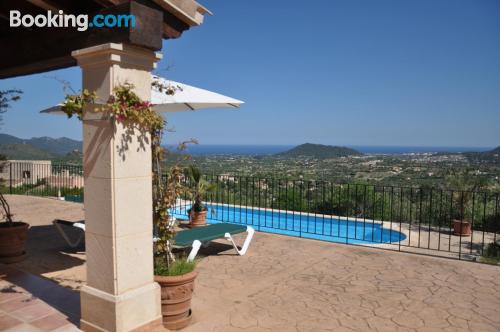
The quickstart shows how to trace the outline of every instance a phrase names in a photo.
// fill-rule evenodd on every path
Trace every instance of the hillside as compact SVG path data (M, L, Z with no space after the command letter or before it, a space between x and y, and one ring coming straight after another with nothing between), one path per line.
M18 138L14 136L5 134L0 134L0 154L7 156L8 159L22 159L26 160L33 159L37 160L60 159L64 160L65 159L72 160L76 159L79 154L81 155L82 147L82 142L70 139L65 137L59 138L41 137L37 138L25 139Z
M500 154L500 146L498 146L498 147L488 152L491 154Z
M72 152L76 150L82 151L82 142L74 140L64 137L54 139L49 137L41 137L37 138L32 138L25 141L29 144L40 149L59 155L64 155L68 153Z
M306 143L295 147L287 151L278 154L275 156L286 157L307 157L320 159L324 159L342 157L351 156L362 155L362 153L350 148L345 147L333 146L318 144Z
M500 160L500 146L498 146L498 147L492 150L483 152L474 152L464 153L464 154L467 158L469 161L478 162L499 162Z
M0 134L0 145L5 144L28 144L36 148L52 153L59 155L64 155L71 152L75 150L82 150L82 142L74 140L64 137L59 138L41 137L28 139L24 139L18 138L14 136L6 134Z
M6 155L7 159L32 160L50 160L56 156L52 153L48 152L35 147L29 144L19 143L13 144L0 144L0 155Z
M5 134L0 133L0 144L18 144L23 143L23 139L21 139L11 135Z
M55 158L52 158L52 161L56 163L69 164L81 164L83 160L83 154L80 150L75 150L63 156L59 156Z

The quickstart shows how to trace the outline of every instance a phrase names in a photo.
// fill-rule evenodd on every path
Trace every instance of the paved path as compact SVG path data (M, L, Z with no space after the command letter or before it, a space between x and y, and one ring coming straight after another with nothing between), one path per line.
M52 224L52 220L57 218L75 221L84 218L83 204L67 202L49 198L17 195L6 195L15 219L30 223L30 228L28 233L27 256L25 260L19 263L13 264L15 268L51 279L64 286L77 290L84 284L86 275L84 245L76 249L71 249L57 232ZM79 230L69 230L70 235L74 237L78 236Z
M77 327L80 314L80 302L79 293L65 288L51 281L23 272L13 269L0 263L0 331L11 332L39 332L48 331L65 332L80 331Z
M193 302L193 323L186 331L420 331L500 331L500 266L494 266L363 247L352 246L262 233L256 233L247 255L242 257L236 256L232 247L222 241L200 251L206 258L202 259L197 268L199 272ZM54 218L80 219L82 215L82 205L40 198L9 196L16 214L23 220L33 225L29 238L28 259L21 264L16 264L17 268L49 278L65 286L77 289L85 280L84 251L70 252L49 223ZM5 293L0 293L0 303L5 301ZM0 314L0 322L6 317Z
M261 233L257 233L247 256L238 257L230 250L205 258L199 265L198 269L200 274L197 282L193 306L195 322L187 331L405 331L500 331L500 267L390 251L342 245ZM224 244L213 246L212 251L228 249Z

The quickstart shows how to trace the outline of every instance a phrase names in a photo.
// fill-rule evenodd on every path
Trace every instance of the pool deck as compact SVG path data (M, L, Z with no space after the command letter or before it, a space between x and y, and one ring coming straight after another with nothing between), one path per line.
M0 275L2 279L0 282L0 331L17 332L44 331L70 332L79 331L77 327L79 323L80 311L80 301L79 292L70 290L46 279L24 272L8 267L10 266L0 264Z
M350 235L349 243L365 246L438 256L471 260L477 260L482 254L488 244L499 238L500 234L473 230L470 236L457 236L452 233L452 224L435 226L421 225L416 221L410 224L405 222L373 220L365 218L348 217L304 212L289 211L283 210L207 202L212 205L222 207L228 211L234 210L249 211L253 210L268 213L267 221L254 216L254 223L250 217L248 223L259 231L259 222L265 231L278 234L291 233L295 236L299 236L298 225L284 225L284 216L292 215L296 224L304 217L314 218L319 230L314 234L314 226L308 227L309 231L301 233L304 238L323 239L339 243L346 243L345 230L340 231L334 226L329 235L329 228L322 226L322 219L326 222L337 219L348 224L360 223L358 233ZM373 226L382 226L387 232L396 234L400 233L404 235L403 241L389 243L378 238L370 239L369 235L366 239L374 241L360 241L355 239L363 239L364 224L368 233ZM183 213L176 215L181 218L187 218L186 211L191 202L179 199L176 204ZM227 216L224 212L222 217L213 222L229 221Z
M257 232L246 256L237 256L231 246L223 241L218 241L200 251L203 257L198 266L198 275L193 302L193 324L183 331L443 331L500 331L500 267L475 263L365 247L346 245ZM32 224L28 246L29 256L26 261L10 266L29 273L42 276L70 289L78 290L85 281L85 255L83 250L72 251L68 249L53 228L50 222L55 217L77 220L82 218L82 205L43 198L16 196L7 196L17 217ZM5 293L0 292L0 303L6 299ZM242 240L243 235L237 235L235 239Z

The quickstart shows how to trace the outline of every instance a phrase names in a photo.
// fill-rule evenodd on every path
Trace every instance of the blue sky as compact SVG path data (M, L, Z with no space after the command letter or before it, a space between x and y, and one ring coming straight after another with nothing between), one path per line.
M500 0L318 0L307 2L263 1L199 0L215 13L201 27L185 32L181 39L164 41L164 58L158 66L158 73L169 78L225 94L246 101L244 107L239 111L213 110L168 115L169 126L176 131L168 134L167 144L193 137L206 144L299 144L305 142L341 145L484 146L500 146ZM41 136L81 138L81 125L75 120L38 114L38 110L60 102L64 95L60 84L50 77L57 77L71 81L75 89L80 87L80 71L77 67L53 72L0 81L0 88L19 88L25 91L23 100L14 105L5 116L1 132L23 137Z

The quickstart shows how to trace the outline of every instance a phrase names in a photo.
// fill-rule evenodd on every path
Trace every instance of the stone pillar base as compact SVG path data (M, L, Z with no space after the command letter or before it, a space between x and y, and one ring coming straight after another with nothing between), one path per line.
M82 313L80 324L80 329L84 331L114 331L118 332L125 331L155 331L162 326L162 320L161 311L158 305L161 300L160 288L158 284L154 283L117 295L109 294L92 287L87 286L83 286L80 292Z

